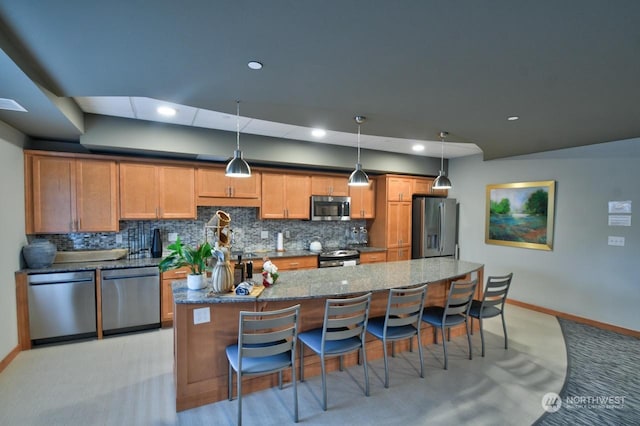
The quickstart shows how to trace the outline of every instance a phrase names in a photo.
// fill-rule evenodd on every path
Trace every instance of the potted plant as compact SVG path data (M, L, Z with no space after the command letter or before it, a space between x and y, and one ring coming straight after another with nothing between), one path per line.
M211 245L207 242L195 248L183 244L178 237L175 242L167 247L170 252L159 264L159 268L161 272L180 268L185 266L190 268L190 273L187 278L188 288L194 290L203 288L205 282L203 278L208 258L212 256L212 250Z

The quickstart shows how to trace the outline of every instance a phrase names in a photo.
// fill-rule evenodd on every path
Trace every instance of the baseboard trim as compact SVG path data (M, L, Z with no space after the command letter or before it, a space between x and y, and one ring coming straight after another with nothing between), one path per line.
M507 299L507 304L510 304L524 308L543 313L574 321L580 323L615 332L633 337L640 338L640 331L637 331L621 327L610 324L597 321L574 315L539 306L527 303L512 299Z
M0 373L14 360L21 351L20 347L18 344L13 350L9 352L5 358L0 361Z

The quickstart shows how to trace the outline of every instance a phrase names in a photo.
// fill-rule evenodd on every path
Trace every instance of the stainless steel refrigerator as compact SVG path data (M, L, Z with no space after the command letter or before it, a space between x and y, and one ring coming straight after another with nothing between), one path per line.
M457 242L457 204L456 199L428 197L417 197L413 199L412 214L412 258L451 256L456 256Z

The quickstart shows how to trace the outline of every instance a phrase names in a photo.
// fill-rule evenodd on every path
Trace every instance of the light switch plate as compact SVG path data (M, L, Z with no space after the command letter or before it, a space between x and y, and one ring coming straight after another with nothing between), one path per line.
M210 308L208 307L204 307L206 308L202 308L194 309L193 314L194 324L199 324L206 323L210 322Z
M168 233L168 241L170 242L174 242L176 241L178 237L178 233L173 232L169 232L171 233Z
M613 246L624 246L625 244L625 239L624 237L614 236L609 236L608 239L608 245Z
M123 236L120 234L116 234L115 239L116 244L122 244L123 242Z
M269 232L267 231L261 231L261 238L263 239L267 239L269 236Z

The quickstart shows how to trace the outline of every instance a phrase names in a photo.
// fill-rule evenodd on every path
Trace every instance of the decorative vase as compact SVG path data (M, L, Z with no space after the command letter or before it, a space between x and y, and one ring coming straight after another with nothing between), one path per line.
M217 262L212 271L212 288L215 293L227 293L233 290L233 273L230 262L227 260L223 262Z
M189 274L187 277L187 283L188 289L193 290L199 290L205 287L204 282L205 284L205 282L202 274Z
M44 268L52 265L57 252L56 246L52 243L45 239L35 239L30 243L22 248L22 252L28 267L33 269L36 268Z

